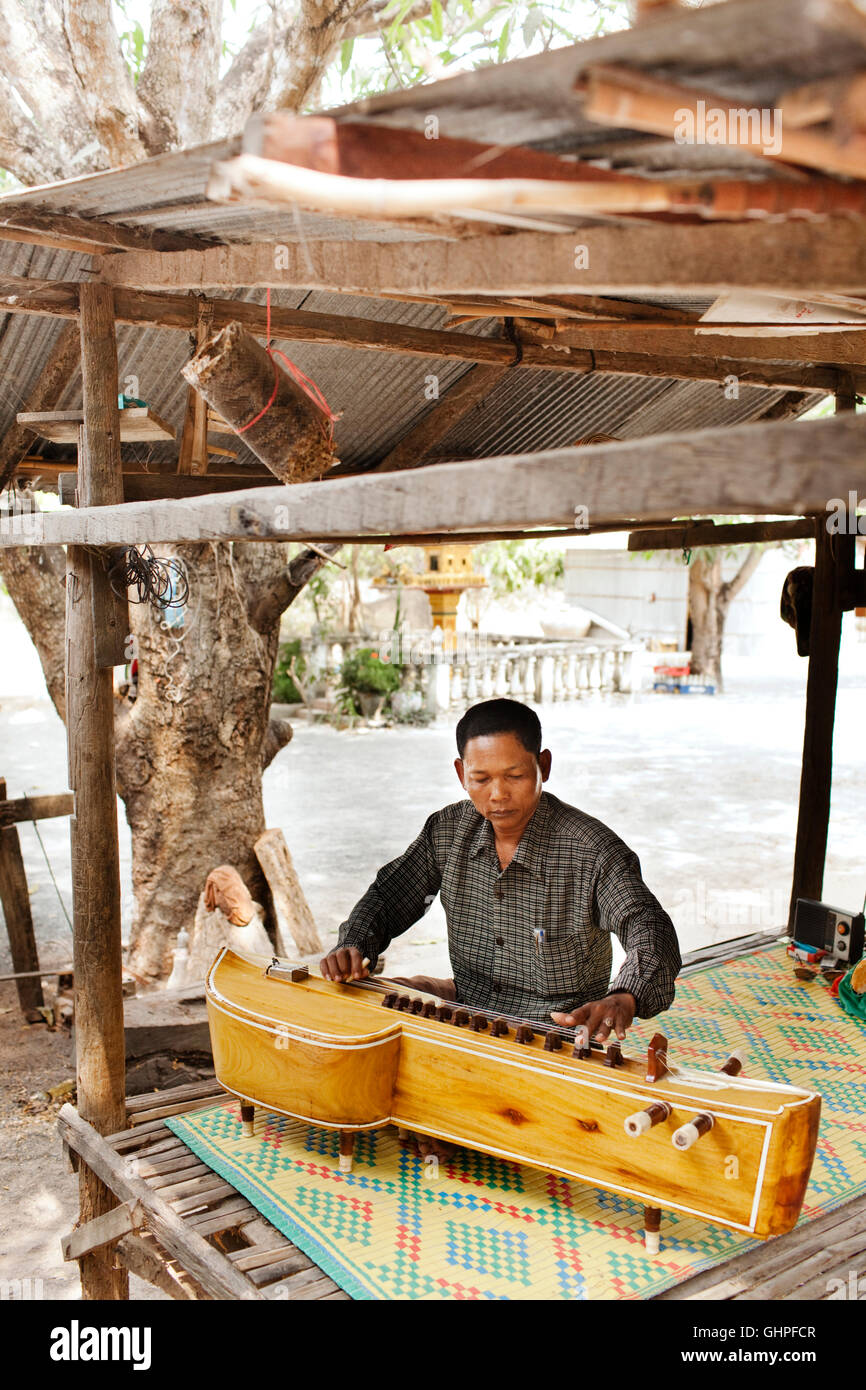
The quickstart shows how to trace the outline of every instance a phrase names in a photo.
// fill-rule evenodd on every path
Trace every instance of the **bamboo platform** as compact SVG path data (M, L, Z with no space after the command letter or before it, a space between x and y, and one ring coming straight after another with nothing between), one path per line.
M212 1171L165 1124L167 1117L208 1107L228 1095L214 1078L127 1100L128 1129L102 1139L67 1106L61 1113L60 1128L74 1165L87 1161L122 1202L136 1204L142 1225L117 1240L117 1259L130 1271L178 1299L348 1300L349 1296L228 1182ZM849 1287L852 1273L866 1285L866 1195L862 1195L782 1236L696 1275L657 1296L654 1301L824 1301L841 1286Z
M142 1225L117 1241L118 1260L130 1271L178 1299L348 1300L347 1294L228 1183L206 1166L164 1123L168 1116L204 1108L228 1096L215 1078L130 1098L127 1105L129 1128L103 1138L83 1123L70 1106L61 1111L60 1130L75 1168L80 1160L88 1163L122 1202L137 1204Z

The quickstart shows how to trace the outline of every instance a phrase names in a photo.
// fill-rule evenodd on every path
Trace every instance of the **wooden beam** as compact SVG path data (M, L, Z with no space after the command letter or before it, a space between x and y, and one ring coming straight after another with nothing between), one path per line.
M79 431L84 419L83 411L77 410L58 411L58 410L38 412L20 412L16 418L18 423L42 438L58 443L78 443ZM175 440L175 430L149 407L128 406L118 413L120 442L160 442Z
M866 284L866 244L857 219L834 218L813 222L789 220L774 226L771 238L762 222L681 227L675 224L583 226L567 234L518 233L494 237L478 236L456 241L422 241L392 243L323 241L311 246L296 243L224 246L210 250L172 253L131 252L102 259L102 276L107 282L142 289L215 289L241 286L311 288L365 295L392 293L515 295L588 293L612 296L686 290L693 295L715 295L733 287L789 293L820 292L858 295Z
M64 324L26 401L26 413L41 412L56 406L59 395L68 383L79 363L80 345L77 324ZM13 475L19 461L27 452L34 440L34 431L15 422L7 431L0 444L0 491L4 488Z
M22 976L16 982L19 1004L23 1013L41 1008L44 1004L41 977L32 973L39 970L38 950L34 931L26 876L17 828L4 817L0 824L0 898L2 904L14 972ZM5 805L14 804L6 801L6 780L0 778L0 797Z
M187 402L177 468L179 474L203 475L207 472L208 458L207 442L208 414L207 402L193 386L189 384L187 392ZM195 335L196 352L200 351L213 331L213 302L200 298L197 307Z
M628 551L679 550L710 546L723 546L813 538L815 533L815 519L797 519L748 523L714 524L710 522L676 526L663 530L637 530L630 533L628 544Z
M81 1171L94 1171L115 1196L115 1201L139 1202L146 1214L148 1227L164 1250L192 1275L214 1299L251 1300L265 1297L217 1250L178 1216L165 1200L141 1178L136 1175L129 1160L119 1156L91 1125L70 1104L65 1104L58 1114L58 1130L68 1146L83 1159Z
M504 366L512 365L582 373L591 370L620 374L721 382L726 375L737 375L741 384L777 389L834 391L838 384L834 367L797 362L786 366L783 342L777 345L774 360L749 359L751 339L724 339L724 358L699 350L700 338L689 336L685 356L659 341L657 357L644 352L571 347L567 343L551 344L549 339L523 343L518 351L509 339L424 329L346 316L321 314L273 307L271 328L274 338L351 347ZM160 294L117 288L115 292L116 321L195 331L198 299L188 294ZM47 282L7 281L0 283L0 287L16 291L0 301L0 311L76 314L77 285L69 285L65 294ZM266 335L266 309L243 301L213 299L213 326L216 330L235 320L260 338ZM856 390L866 391L866 371L854 368ZM840 334L819 335L819 342L833 339L825 355L832 360L832 343L841 342ZM760 354L767 354L766 342L761 339Z
M5 783L3 783L0 804L0 829L18 823L35 821L69 815L73 814L73 795L67 792L51 795L5 799Z
M115 1242L131 1232L140 1230L145 1224L145 1210L139 1201L133 1200L115 1207L61 1238L61 1249L64 1261L79 1260L85 1255Z
M648 132L672 139L682 138L685 113L691 113L695 133L701 131L701 123L711 109L727 113L727 133L736 137L718 143L792 165L801 165L858 180L866 177L866 139L858 132L850 132L844 143L822 132L786 124L782 107L773 117L773 127L767 131L760 118L756 126L729 113L746 111L746 102L730 100L703 89L693 89L624 67L596 64L582 73L576 86L583 97L583 114L588 119L610 127Z
M478 177L497 180L517 178L616 183L625 176L593 164L521 146L494 145L440 136L429 138L423 131L355 121L339 122L328 116L298 116L286 110L252 116L244 129L242 153L320 172L354 178L407 180L412 179L443 180Z
M640 323L617 325L570 322L558 325L551 336L523 321L517 331L520 342L547 345L552 349L564 346L616 353L636 353L661 359L690 356L701 361L737 358L752 361L822 364L837 366L866 366L866 322L861 329L844 324L826 332L796 335L758 329L747 336L711 332L711 325L680 326L659 324L651 327Z
M39 513L39 526L25 536L0 534L0 545L69 543L95 546L216 539L342 540L345 536L380 540L443 531L452 533L574 526L579 507L591 526L623 521L624 498L634 523L684 516L821 513L829 499L866 486L866 417L854 415L825 420L757 424L669 434L610 444L582 446L517 456L431 465L407 475L358 476L200 499L194 504L183 500Z
M482 402L511 368L507 367L476 365L447 390L434 408L426 414L418 424L409 430L372 471L382 473L414 468L422 464L431 451L450 431L454 426Z
M14 206L15 194L0 198L0 240L47 246L78 253L98 255L108 252L138 250L173 251L187 249L202 249L209 243L207 238L156 229L130 227L98 220Z
M78 1106L82 1117L104 1134L121 1129L124 1123L125 1069L122 991L120 887L116 802L113 681L111 669L98 666L96 650L100 615L108 612L113 596L101 561L80 545L67 550L67 641L66 714L69 754L69 782L75 797L71 828L76 1004L76 1053ZM111 511L122 496L119 414L117 400L117 356L112 297L106 286L87 282L81 286L81 336L84 418L78 483L80 500L88 509ZM83 1298L128 1298L128 1277L104 1251L93 1251L80 1260ZM80 1170L80 1220L83 1225L117 1205L117 1198L86 1163Z

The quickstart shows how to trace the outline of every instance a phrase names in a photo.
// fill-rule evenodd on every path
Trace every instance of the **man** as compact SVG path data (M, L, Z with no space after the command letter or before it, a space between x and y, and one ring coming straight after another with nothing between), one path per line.
M323 977L338 981L364 978L388 943L421 918L438 891L445 911L453 979L439 982L420 977L403 982L470 1006L535 1021L553 1020L565 1027L587 1024L591 1034L603 1042L613 1030L621 1040L636 1015L649 1018L670 1007L681 962L674 925L642 880L638 858L606 825L542 790L551 770L551 751L542 749L540 720L530 708L509 699L494 699L472 706L458 722L456 773L470 801L458 801L431 815L407 852L379 870L375 880L340 928L338 947L320 962ZM611 931L617 935L626 951L626 959L611 987Z

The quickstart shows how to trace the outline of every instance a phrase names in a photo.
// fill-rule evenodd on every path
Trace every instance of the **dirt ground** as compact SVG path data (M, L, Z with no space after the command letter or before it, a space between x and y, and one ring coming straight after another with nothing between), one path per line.
M56 1115L69 1093L50 1098L48 1091L67 1082L74 1088L75 1070L70 1029L63 1027L53 1032L46 1024L26 1025L19 1008L14 983L0 983L0 1288L7 1288L4 1281L26 1279L43 1281L29 1290L47 1300L77 1300L80 1294L77 1265L62 1261L60 1239L74 1227L78 1210L78 1179L69 1169L56 1128ZM137 1299L162 1299L166 1296L137 1278L130 1279L130 1297ZM46 988L46 1003L50 1003L52 991Z

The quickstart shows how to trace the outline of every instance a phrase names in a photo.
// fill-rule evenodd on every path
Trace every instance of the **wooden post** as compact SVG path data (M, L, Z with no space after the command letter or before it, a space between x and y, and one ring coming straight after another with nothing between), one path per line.
M39 962L30 906L26 877L17 829L13 824L0 829L0 899L2 903L10 946L13 969L16 973L39 971ZM16 983L20 1007L25 1014L44 1005L41 977L32 974L27 978L19 978ZM7 789L5 779L0 779L0 802L6 801Z
M125 1128L125 1061L122 991L120 886L116 804L113 679L111 669L97 666L97 614L108 609L112 591L101 563L84 547L70 546L67 552L66 707L69 759L69 783L75 797L71 828L74 934L75 1015L78 1112L99 1132L108 1134ZM117 351L111 289L103 284L86 282L81 285L80 318L84 420L82 431L83 456L79 462L79 491L82 505L111 505L122 501ZM128 1274L116 1265L111 1247L86 1252L79 1261L83 1299L128 1299ZM117 1205L118 1199L85 1162L80 1165L80 1224L94 1220Z
M792 888L789 912L789 932L793 931L795 906L798 898L821 899L830 810L832 778L832 754L842 616L839 580L841 555L853 546L854 536L830 535L825 516L816 523L815 564L810 631L805 721L798 818ZM836 394L836 412L853 411L857 405L853 390L840 391Z

